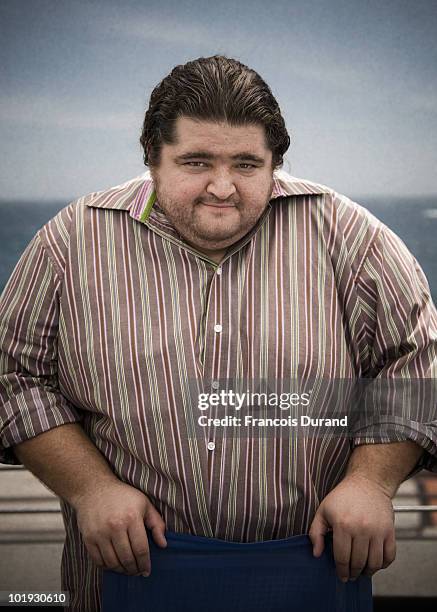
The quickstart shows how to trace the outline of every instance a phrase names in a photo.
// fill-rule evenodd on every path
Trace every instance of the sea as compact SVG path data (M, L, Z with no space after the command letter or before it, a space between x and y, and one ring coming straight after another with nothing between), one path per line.
M372 197L355 199L394 231L403 241L418 261L427 276L434 302L437 303L437 196L408 198L402 197ZM61 209L68 205L66 201L47 202L31 201L18 201L14 202L0 201L0 292L2 291L22 252L36 232Z

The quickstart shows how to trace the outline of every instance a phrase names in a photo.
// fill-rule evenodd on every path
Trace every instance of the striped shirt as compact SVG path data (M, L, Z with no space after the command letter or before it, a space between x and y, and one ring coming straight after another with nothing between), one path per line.
M14 463L13 446L59 425L79 421L121 480L143 491L160 512L169 530L241 542L275 539L307 533L319 503L341 479L354 445L376 442L366 430L353 437L214 437L214 428L207 428L204 438L190 435L190 381L222 381L236 376L248 379L399 377L404 378L437 377L437 315L424 274L401 240L364 208L324 186L294 178L281 171L276 173L271 200L253 229L230 248L219 265L186 243L160 209L148 174L108 190L87 195L64 208L34 235L9 279L0 300L0 460ZM88 558L72 508L62 501L66 538L62 567L63 589L71 591L73 610L99 611L101 573ZM395 440L415 440L425 451L420 466L437 472L437 422L426 425L398 423Z

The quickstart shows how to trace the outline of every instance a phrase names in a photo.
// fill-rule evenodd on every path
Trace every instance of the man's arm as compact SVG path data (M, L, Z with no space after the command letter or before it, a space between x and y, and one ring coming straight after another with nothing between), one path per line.
M103 456L78 424L66 424L43 433L14 447L14 451L19 460L45 484L74 508L77 514L78 525L89 554L97 566L124 573L148 575L151 571L147 533L144 526L150 529L157 545L165 547L165 522L145 495L135 488L120 481L114 474Z
M394 497L400 485L416 465L424 451L420 446L411 441L405 441L386 444L379 444L361 445L354 448L346 469L345 478L355 477L362 477L380 486L390 498Z
M354 448L343 479L322 501L317 511L310 530L315 556L321 555L324 545L324 536L329 530L333 531L334 554L338 575L344 580L353 579L363 572L370 575L389 565L395 559L395 538L393 505L391 501L400 483L416 469L425 467L437 472L437 424L434 400L422 406L425 391L435 398L435 382L437 371L437 311L432 301L426 277L415 259L400 239L383 224L378 223L360 261L356 263L354 282L359 300L359 313L352 331L362 357L362 378L375 379L375 390L387 389L387 415L381 394L369 395L371 408L373 397L378 398L377 408L372 410L367 421L365 411L359 429L350 431ZM405 381L409 381L418 401L406 401L415 397L403 392ZM395 398L390 392L399 380L399 392ZM418 462L424 450L423 461Z
M165 546L164 521L144 494L119 480L112 472L109 465L78 423L82 418L81 411L62 394L58 382L58 341L60 302L62 290L63 239L59 236L58 225L68 228L69 216L65 208L32 238L19 260L0 298L0 461L17 464L17 458L58 495L72 505L76 512L79 528L90 556L97 565L128 573L142 573L150 569L148 539L144 524L152 530L153 537L158 545ZM56 247L56 266L47 248L47 236Z
M95 489L96 485L103 487L117 480L103 456L78 424L66 424L43 433L14 447L15 454L22 463L46 485L60 497L76 508L80 499Z
M396 552L393 505L391 501L401 483L412 470L424 450L412 441L384 444L374 444L357 446L352 453L343 480L324 498L317 511L311 526L309 534L313 545L313 554L317 557L322 554L324 547L324 537L328 531L333 530L333 550L339 578L345 582L349 579L355 580L362 571L367 575L372 575L377 571L388 566L394 561Z

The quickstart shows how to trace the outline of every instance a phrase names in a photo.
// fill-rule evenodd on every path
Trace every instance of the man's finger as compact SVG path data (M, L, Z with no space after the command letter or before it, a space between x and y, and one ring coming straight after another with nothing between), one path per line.
M148 538L146 530L143 523L141 521L137 521L128 527L128 535L133 553L135 557L139 573L143 574L144 573L151 574L151 565Z
M121 531L114 534L111 540L114 549L118 559L120 560L121 565L127 574L135 574L139 573L139 569L137 566L136 560L131 545L130 540L126 531Z
M395 560L396 556L396 547L395 532L393 528L390 533L387 537L384 542L383 551L383 561L382 568L386 568Z
M98 543L98 547L102 558L103 559L105 568L114 571L123 573L124 569L120 561L117 556L112 544L112 543L109 539Z
M383 552L384 548L383 543L380 538L371 538L369 545L369 552L368 556L367 565L363 573L368 576L371 576L375 573L382 568L383 562Z
M351 549L350 566L350 579L355 580L359 576L366 566L368 558L369 550L369 538L365 536L355 536L352 541Z
M87 547L88 552L92 560L97 567L104 567L105 563L98 547L96 544L88 544Z
M352 542L351 537L348 533L338 527L333 529L333 552L337 570L337 575L343 582L347 582L349 578L350 562Z
M311 525L309 532L309 536L311 540L313 547L313 556L320 557L324 550L324 537L329 530L329 527L326 522L323 518L322 512L320 509L316 514Z
M151 502L149 502L146 509L144 516L144 522L147 528L151 530L153 538L157 545L163 548L167 547L167 542L165 536L165 524L161 516L158 512L154 507Z

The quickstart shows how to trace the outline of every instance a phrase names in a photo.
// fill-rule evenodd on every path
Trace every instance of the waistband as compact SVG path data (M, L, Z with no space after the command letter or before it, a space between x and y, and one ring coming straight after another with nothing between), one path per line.
M247 550L252 552L285 549L291 549L296 547L311 546L311 541L308 535L291 536L286 538L248 542L239 542L228 540L171 531L165 530L165 536L169 546L192 548L198 550L208 550L213 547L216 550ZM153 540L151 531L147 530L149 538ZM332 537L329 531L327 538Z
M372 587L370 577L362 576L354 582L343 583L337 578L332 549L332 534L325 535L325 550L319 558L314 558L312 544L308 535L294 536L282 539L243 543L170 531L166 531L167 547L162 549L154 542L151 532L147 530L152 571L150 577L130 576L105 571L103 578L103 612L118 612L122 609L126 612L223 612L228 609L234 612L253 612L257 610L268 612L372 612Z
M319 558L314 558L312 543L308 535L293 536L281 539L250 542L239 542L169 531L165 532L167 547L163 549L156 545L151 532L147 529L151 562L160 565L160 560L167 562L172 558L175 562L180 557L186 566L196 567L206 563L210 567L222 567L225 562L227 568L231 565L239 566L258 565L281 566L286 559L288 563L293 563L293 560L301 565L307 565L332 568L335 566L332 554L332 536L329 532L325 538L325 550Z

